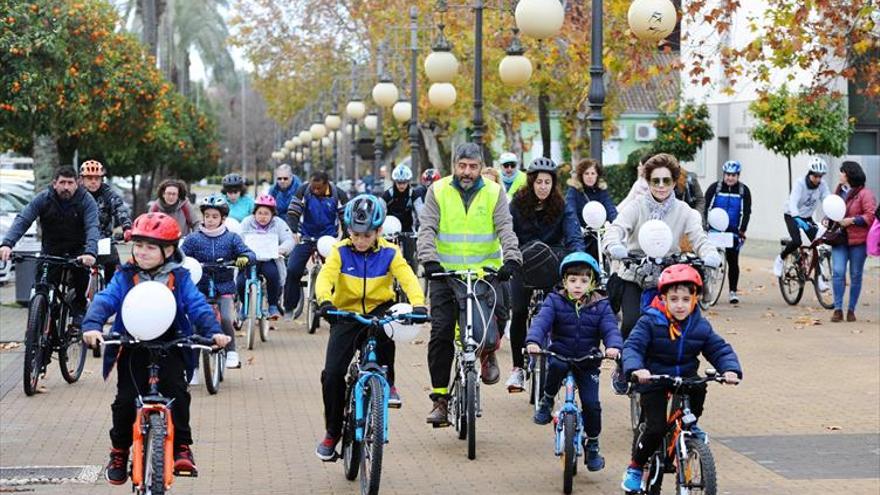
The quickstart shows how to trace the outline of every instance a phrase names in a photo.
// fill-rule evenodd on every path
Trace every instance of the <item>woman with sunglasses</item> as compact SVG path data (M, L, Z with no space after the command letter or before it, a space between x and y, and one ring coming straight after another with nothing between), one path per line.
M712 267L720 266L721 259L714 245L710 243L704 230L700 214L686 203L675 198L674 187L682 171L676 158L669 154L661 153L650 158L644 165L644 177L648 182L650 193L626 205L608 229L603 240L603 248L614 259L625 259L631 251L639 250L638 233L642 225L649 220L660 220L667 224L672 232L674 238L667 255L678 253L680 249L678 240L686 236L694 250L702 258L705 265ZM621 333L625 339L639 317L641 309L642 288L636 280L635 267L621 266L613 277L618 279L614 282L609 281L609 295L612 301L612 309L622 311Z
M500 155L499 160L501 182L509 198L513 198L514 194L522 187L526 184L526 174L519 169L519 160L515 154L509 152L505 152Z

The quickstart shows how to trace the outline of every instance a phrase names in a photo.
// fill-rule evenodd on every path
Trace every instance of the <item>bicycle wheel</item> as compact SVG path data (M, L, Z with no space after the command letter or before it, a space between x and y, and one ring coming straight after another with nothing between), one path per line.
M630 403L630 408L631 428L634 433L638 431L641 421L641 413L640 396L638 392L631 392L629 397Z
M476 456L476 407L477 399L476 395L477 391L477 376L475 370L469 370L466 375L466 383L465 402L467 429L467 440L468 446L467 450L468 459L473 460Z
M219 361L220 352L212 352L201 350L202 358L202 366L204 373L205 384L208 392L212 395L216 394L219 390L221 378L221 367L226 364Z
M780 289L783 299L790 305L797 305L803 295L804 287L804 281L798 266L798 258L794 253L785 258L783 266L783 273L778 279Z
M705 310L716 304L720 297L723 290L727 269L726 259L723 258L724 253L721 253L722 259L722 264L717 268L711 268L707 269L708 275L702 296L699 301L701 309Z
M85 361L87 354L87 348L85 343L82 339L82 333L80 329L72 326L72 320L70 316L70 309L66 304L62 304L61 307L57 331L59 342L58 354L59 358L59 364L63 378L68 383L74 383L81 377L84 367Z
M257 288L255 285L250 285L248 290L247 299L247 312L245 325L246 327L246 333L247 349L251 351L254 347L256 332L259 330L255 327L258 325L257 318L257 303L258 305Z
M465 389L464 385L457 374L452 384L450 392L450 409L459 439L463 440L467 438L467 418L464 406L465 400L464 393ZM458 370L457 364L453 369Z
M834 297L832 287L831 278L833 271L830 251L824 249L819 251L819 255L812 280L813 285L816 296L819 303L824 309L834 309ZM824 290L819 287L822 286Z
M309 334L314 334L318 327L320 322L317 312L317 304L315 300L315 286L318 270L317 266L313 266L309 273L309 276L307 288L307 300L303 303L307 305L306 309L307 315L307 328Z
M143 485L152 495L161 495L165 493L165 482L164 478L165 470L165 424L161 415L153 413L149 417L149 429L145 438L144 451L144 470Z
M30 396L35 394L42 369L48 336L50 328L50 319L48 313L48 301L46 295L38 293L34 295L29 304L29 313L25 339L25 351L23 373L23 384L25 395Z
M384 393L382 383L377 376L372 376L366 382L366 400L364 434L362 445L361 468L361 494L366 495L378 495L380 485L383 450L385 442L384 426Z
M650 459L644 469L648 472L647 482L645 492L649 495L662 495L662 485L664 473L664 466L660 455L654 454Z
M563 464L563 493L568 494L572 493L573 483L573 478L576 472L577 461L576 430L576 418L572 413L568 413L563 416L563 439L564 439L562 460Z
M688 457L679 463L680 472L677 477L678 493L686 492L681 488L687 489L687 493L698 495L717 495L717 483L714 459L708 445L694 438L687 438L685 442Z
M356 441L355 436L355 424L354 411L355 407L353 402L349 400L349 405L345 417L345 422L343 426L342 447L344 473L349 482L356 479L359 472L361 456L361 442ZM352 389L350 385L347 394L352 395Z

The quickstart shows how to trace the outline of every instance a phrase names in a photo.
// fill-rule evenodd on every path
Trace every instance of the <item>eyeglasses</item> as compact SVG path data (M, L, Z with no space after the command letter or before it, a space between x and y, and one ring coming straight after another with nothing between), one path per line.
M655 177L650 179L650 184L656 187L661 185L669 186L673 184L673 180L672 177L665 177L659 178Z
M287 181L291 179L288 177L277 177L276 180L283 181Z
M514 162L510 162L508 163L503 163L502 166L504 168L515 168L517 164Z

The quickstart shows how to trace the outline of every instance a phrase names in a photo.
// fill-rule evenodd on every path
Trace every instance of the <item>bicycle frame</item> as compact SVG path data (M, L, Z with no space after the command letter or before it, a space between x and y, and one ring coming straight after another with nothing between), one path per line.
M261 281L258 273L256 264L254 264L249 267L249 275L245 283L244 297L242 302L243 310L243 314L247 315L251 304L256 304L255 309L255 314L257 319L263 318L263 291ZM250 300L250 287L256 286L257 297L255 302Z

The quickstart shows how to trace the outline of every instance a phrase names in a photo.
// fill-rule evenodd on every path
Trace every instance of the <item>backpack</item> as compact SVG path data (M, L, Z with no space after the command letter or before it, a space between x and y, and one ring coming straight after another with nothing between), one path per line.
M522 283L527 288L551 289L559 281L558 270L562 253L558 252L546 244L540 241L533 241L524 246L521 251L522 253L523 263L520 272Z

